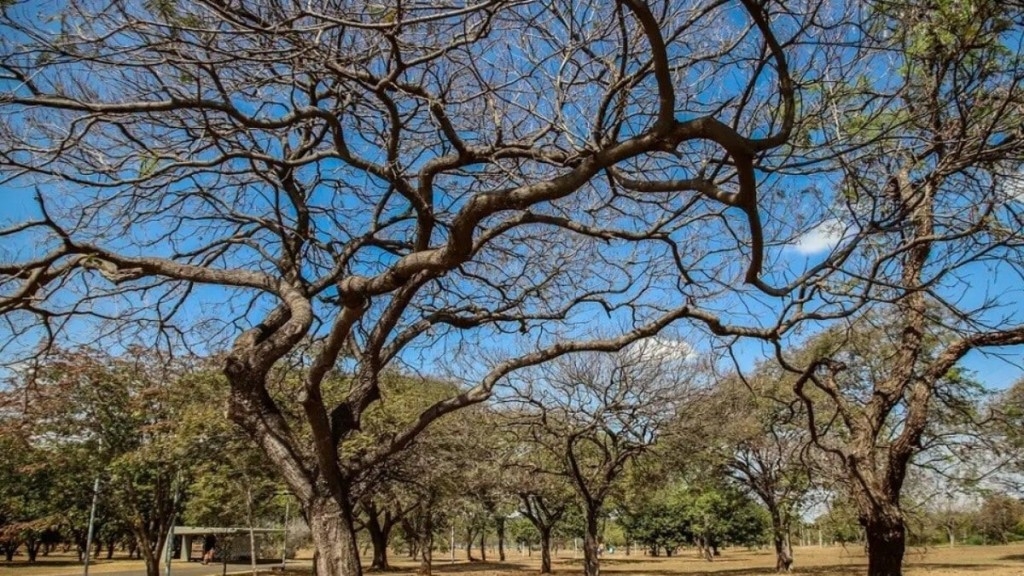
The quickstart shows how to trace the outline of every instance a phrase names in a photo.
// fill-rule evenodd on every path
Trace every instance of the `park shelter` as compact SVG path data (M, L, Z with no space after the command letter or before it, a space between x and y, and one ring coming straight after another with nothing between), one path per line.
M227 561L235 561L245 558L255 557L256 551L252 550L249 536L250 532L258 537L273 534L284 534L286 530L279 528L220 527L175 526L172 533L174 538L180 538L181 559L186 561L201 560L201 554L193 554L193 544L198 543L200 547L204 538L211 535L217 538L222 555L226 555Z

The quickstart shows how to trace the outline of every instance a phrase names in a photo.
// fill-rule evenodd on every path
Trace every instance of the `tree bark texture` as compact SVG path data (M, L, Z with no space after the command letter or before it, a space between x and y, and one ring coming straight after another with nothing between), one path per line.
M372 510L368 515L368 519L366 525L373 549L372 561L369 569L383 571L389 569L387 554L387 550L389 539L390 526L386 523L382 524L376 516L376 510Z
M597 510L590 507L587 507L586 514L584 540L584 572L585 576L600 576L600 547L598 539L598 525Z
M906 544L906 531L904 522L899 518L883 518L870 520L864 524L866 532L868 547L868 576L902 576L902 565Z
M504 545L505 535L505 528L506 518L502 516L498 516L496 519L496 530L499 560L502 562L506 561L506 557Z
M356 540L351 507L340 503L335 498L328 496L316 496L309 506L307 513L313 543L317 551L314 562L317 576L361 576L362 572L359 557L358 545Z
M552 570L551 569L551 527L546 527L544 528L539 528L540 535L541 557L541 574L550 574Z
M793 561L785 527L780 512L776 507L771 507L770 511L772 524L774 549L776 554L776 572L789 572Z

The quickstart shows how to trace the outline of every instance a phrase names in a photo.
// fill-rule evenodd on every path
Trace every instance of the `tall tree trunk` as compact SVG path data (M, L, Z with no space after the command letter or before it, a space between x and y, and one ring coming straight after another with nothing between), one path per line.
M26 551L28 558L28 562L36 562L39 549L41 545L41 542L35 539L30 539L25 542Z
M701 557L709 562L712 562L714 557L710 543L710 539L704 536L698 537L698 548L700 557Z
M418 535L415 525L408 515L400 520L401 526L406 539L408 556L409 560L415 560L418 555Z
M540 536L541 558L541 574L550 574L552 570L551 569L551 527L539 528Z
M314 546L317 551L314 562L317 576L361 576L362 572L359 557L358 547L353 524L353 512L351 506L333 497L320 495L316 496L306 512Z
M116 542L112 539L107 541L106 546L107 547L106 558L109 560L113 558Z
M863 520L868 544L868 576L902 576L902 565L906 544L906 529L902 518L896 517L876 517Z
M487 561L486 554L486 528L482 528L480 532L479 546L481 558L482 563Z
M154 550L153 547L143 543L139 547L144 558L147 576L160 576L160 560L158 551Z
M584 572L585 576L600 576L600 566L598 532L598 506L587 506L585 513L584 554Z
M505 534L505 528L506 518L503 516L497 516L496 521L497 543L498 547L499 561L503 562L506 561L506 555L504 546Z
M389 538L390 526L380 523L376 508L367 509L368 515L366 526L373 548L373 554L370 569L383 571L389 569L387 554L387 550Z
M773 538L773 542L776 555L776 572L789 572L793 561L788 544L788 532L787 528L784 524L781 513L776 506L770 506L769 511L771 518Z
M423 524L423 529L422 540L420 546L421 559L420 572L423 576L431 576L432 566L433 534L433 515L431 503L428 506Z
M466 531L466 535L464 545L466 556L466 560L470 562L474 562L475 560L472 553L476 535L476 531L469 527L467 527Z

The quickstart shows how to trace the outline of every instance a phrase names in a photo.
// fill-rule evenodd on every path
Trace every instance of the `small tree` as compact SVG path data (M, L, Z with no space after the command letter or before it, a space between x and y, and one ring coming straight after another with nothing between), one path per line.
M983 535L992 541L1006 544L1012 541L1024 538L1024 501L1018 498L1004 494L995 493L986 497L982 504L978 517L978 527Z
M522 425L531 430L530 437L557 466L548 473L560 473L569 479L575 491L584 516L584 563L587 576L597 576L600 570L599 549L599 522L605 505L628 463L651 448L665 427L690 404L697 404L704 391L700 374L689 361L690 349L686 344L660 338L643 340L616 354L584 354L567 357L534 373L531 378L518 381L514 401L522 407Z

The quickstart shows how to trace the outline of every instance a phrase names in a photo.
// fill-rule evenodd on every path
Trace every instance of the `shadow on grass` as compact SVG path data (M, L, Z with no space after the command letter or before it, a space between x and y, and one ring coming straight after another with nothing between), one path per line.
M526 573L536 571L527 565L508 561L504 562L496 561L477 561L469 562L461 561L454 564L435 561L432 567L432 574L455 574L469 572L477 572L485 570L491 572L522 572ZM407 572L409 570L405 569L403 571Z
M862 576L865 571L865 565L833 565L828 566L794 567L790 574L819 574L826 573L832 576ZM959 574L973 572L984 572L992 569L992 565L961 563L914 563L913 567L917 569L954 571ZM769 567L761 568L748 568L728 570L721 570L713 572L687 572L686 576L713 576L718 575L741 576L752 576L772 573L773 569ZM673 571L665 571L664 574L673 574ZM680 572L674 572L677 576Z
M25 558L17 559L11 562L0 561L0 567L7 569L29 569L33 568L40 569L43 567L64 568L78 566L84 566L81 562L73 560L56 560L40 559L35 562L30 562ZM89 563L93 566L115 562L111 560L94 560Z
M72 558L64 558L44 557L40 555L36 562L29 562L26 556L17 557L14 561L10 562L0 559L0 568L4 571L34 570L39 571L50 568L55 570L60 569L65 570L71 568L83 568L82 562ZM90 567L124 564L140 563L140 560L124 558L104 559L90 559Z
M1010 555L1006 555L999 558L999 560L1004 561L1013 561L1024 562L1024 554L1014 554Z

